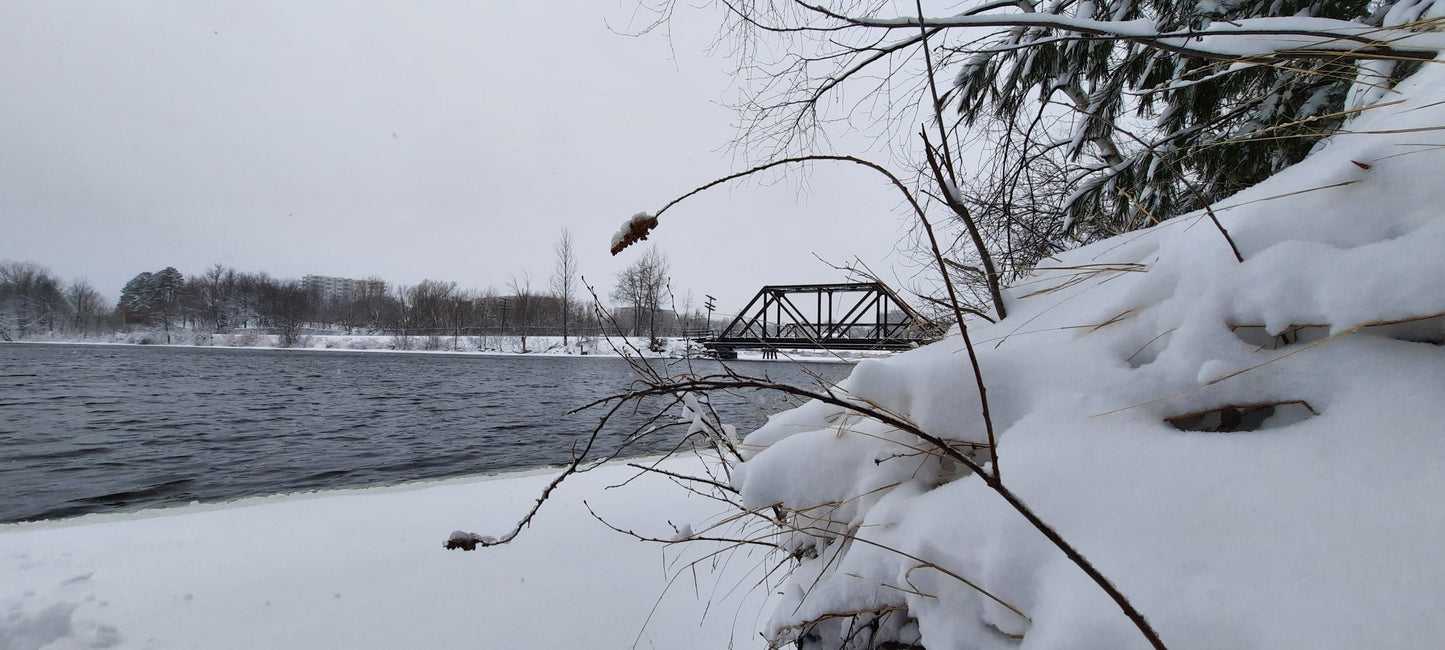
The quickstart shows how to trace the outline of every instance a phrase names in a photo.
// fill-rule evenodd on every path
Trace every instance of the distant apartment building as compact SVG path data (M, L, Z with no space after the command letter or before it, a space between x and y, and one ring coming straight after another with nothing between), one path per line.
M319 296L326 302L351 300L369 284L379 284L380 280L361 280L349 278L315 275L306 275L303 279L303 283L307 290Z
M681 330L677 314L672 310L658 309L654 315L650 315L647 310L637 310L632 307L614 307L612 311L612 324L608 324L605 328L618 334L626 336L636 336L649 333L651 324L655 324L657 336L676 336Z

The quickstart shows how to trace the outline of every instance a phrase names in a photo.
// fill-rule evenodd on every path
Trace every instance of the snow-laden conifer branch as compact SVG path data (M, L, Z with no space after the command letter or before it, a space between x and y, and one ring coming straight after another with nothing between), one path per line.
M1220 221L1213 208L1194 182L1189 179L1187 175L1180 175L1179 179L1186 189L1200 201L1207 216L1226 242L1237 262L1244 263L1244 258L1234 239ZM1150 143L1130 130L1115 125L1114 130L1127 136L1155 156L1159 156L1159 146ZM1133 198L1129 197L1130 201L1138 205ZM1143 206L1139 206L1140 211L1144 211Z
M733 24L726 33L739 43L738 73L753 83L735 104L742 122L739 149L762 144L766 155L793 156L812 151L827 134L832 97L853 81L865 99L850 92L848 120L871 119L879 138L895 139L912 130L911 115L931 99L950 109L949 133L936 139L944 167L969 164L969 157L948 150L960 129L982 120L1005 122L1034 104L1055 106L1054 93L1067 94L1075 125L1062 154L1051 148L1035 150L1034 132L996 145L1026 153L1014 166L985 162L1001 177L980 179L975 169L954 181L999 185L990 198L1018 204L978 209L1006 219L984 238L1000 249L1001 275L1014 276L1028 268L1040 249L1058 249L1146 225L1134 203L1161 221L1199 209L1302 159L1315 140L1334 132L1350 114L1338 111L1340 101L1353 108L1375 102L1399 80L1445 45L1432 3L1295 0L1199 6L1190 3L978 1L941 16L928 16L918 2L903 4L917 14L899 16L899 4L872 1L726 0ZM1158 153L1114 142L1116 124L1129 124L1129 112L1142 119L1143 131ZM1053 156L1075 173L1024 179L1024 190L1013 190L1028 166ZM776 60L747 57L764 31L779 39ZM1031 204L1040 188L1048 203L1034 219L1017 218L1015 208ZM1277 147L1247 136L1263 129L1285 130ZM1011 233L1029 230L1025 255L1015 256ZM905 158L920 155L917 146L891 142ZM1038 133L1046 143L1058 135L1043 127ZM989 195L990 190L967 188L968 197Z
M967 28L1039 28L1071 32L1101 38L1136 42L1143 46L1201 58L1260 61L1322 57L1383 57L1426 61L1434 58L1435 53L1445 48L1445 34L1394 28L1382 28L1339 19L1303 17L1271 17L1249 18L1213 24L1206 28L1160 31L1155 21L1148 19L1120 20L1101 20L1041 12L1010 14L979 13L975 10L947 17L922 18L915 16L876 18L853 16L833 11L822 6L799 2L820 15L854 27L889 30L929 28L942 29ZM999 8L997 2L987 8Z

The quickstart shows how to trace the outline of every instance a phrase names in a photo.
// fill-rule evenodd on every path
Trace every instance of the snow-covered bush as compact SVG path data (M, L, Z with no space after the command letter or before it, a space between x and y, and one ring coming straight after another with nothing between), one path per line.
M146 330L136 330L117 335L127 344L146 345L152 345L160 342L164 342L164 335L154 332Z
M1401 86L1397 105L1363 114L1311 158L1212 208L1245 257L1240 264L1206 214L1196 214L1058 255L1008 292L1009 319L970 324L998 438L996 472L1003 486L1087 559L1144 615L1163 643L1176 648L1416 648L1437 645L1445 626L1433 613L1445 600L1445 568L1436 551L1445 520L1436 498L1445 483L1445 348L1445 215L1440 212L1445 150L1416 136L1445 125L1445 73L1429 68ZM777 416L738 445L745 460L731 474L745 512L775 521L774 529L749 529L750 539L775 544L797 563L779 585L763 634L774 643L807 647L1046 648L1135 648L1150 642L1102 588L985 479L959 468L942 448L909 431L914 427L978 459L987 439L967 352L957 337L888 359L865 361L825 399Z
M225 341L225 345L233 347L254 347L260 344L265 336L258 331L253 329L240 329L224 336Z
M367 350L373 350L386 349L388 345L387 341L379 337L362 337L348 340L345 345L346 349Z

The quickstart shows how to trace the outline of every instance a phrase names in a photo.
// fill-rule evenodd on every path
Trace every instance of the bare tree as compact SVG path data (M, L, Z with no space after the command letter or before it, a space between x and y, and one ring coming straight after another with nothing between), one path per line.
M350 314L354 326L367 327L375 329L382 329L384 325L388 301L388 287L385 281L377 277L369 277L358 284L352 296L352 303Z
M688 289L684 294L681 303L682 308L677 315L680 323L680 327L685 335L696 326L696 319L694 318L695 298L692 290Z
M18 338L24 338L43 326L53 332L56 317L65 313L67 307L60 291L60 282L48 269L33 262L2 262L0 266L0 316L4 321L0 326L0 331L13 327Z
M522 270L520 275L514 274L509 277L506 287L511 291L510 308L513 319L519 325L514 329L520 334L521 351L525 353L529 352L527 345L528 330L533 324L537 305L536 296L533 295L531 287L532 280L529 272ZM507 308L508 304L504 302L503 309Z
M570 232L564 228L560 237L554 247L555 256L553 272L550 284L553 294L560 302L564 348L568 344L569 326L578 275L577 261Z
M213 332L219 332L229 326L232 294L235 288L235 270L216 263L201 276L192 280L198 286L201 303L201 314L203 319L210 323Z
M262 292L260 314L279 332L280 344L284 347L292 347L301 341L301 333L307 322L306 318L312 307L312 294L301 282L293 280L279 282L271 281L262 285Z
M449 297L445 304L447 322L452 334L452 350L461 351L460 338L464 329L472 325L474 320L478 301L473 291L459 291Z
M411 348L410 333L413 317L410 301L411 292L410 287L403 285L393 286L391 296L385 303L386 307L382 320L393 333L392 348L400 350L407 350Z
M94 329L105 307L103 299L97 291L84 279L76 279L69 284L65 290L64 297L69 306L73 324L74 331L84 336L87 332Z
M657 348L661 345L657 333L657 315L661 308L669 281L670 263L667 255L654 244L638 259L619 273L611 298L630 306L632 312L631 325L634 335L645 318L651 348Z

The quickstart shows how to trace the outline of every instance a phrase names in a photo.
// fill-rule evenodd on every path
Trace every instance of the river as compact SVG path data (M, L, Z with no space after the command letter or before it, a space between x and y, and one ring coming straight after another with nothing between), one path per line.
M566 463L595 427L603 411L566 412L589 402L624 390L636 375L625 360L613 357L503 356L91 345L0 344L0 481L6 496L0 503L0 522L67 517L86 513L309 490L378 485ZM745 433L790 404L777 395L714 396L713 403L725 420ZM729 361L735 371L793 384L812 384L811 372L833 381L849 373L849 365ZM604 428L598 446L611 451L662 405L655 401L639 410L627 409ZM676 446L686 429L676 426L647 436L624 455L659 453ZM718 370L717 362L692 360L700 373ZM684 362L653 360L681 373Z

